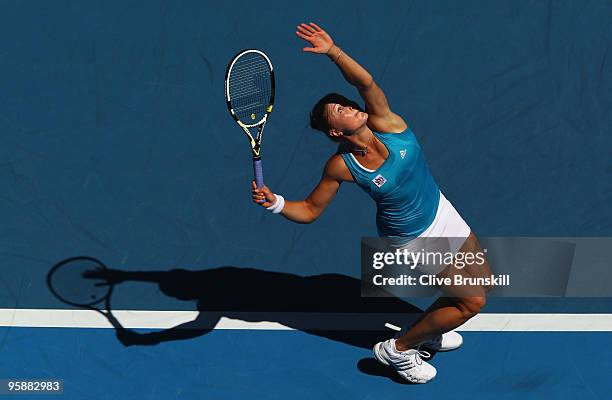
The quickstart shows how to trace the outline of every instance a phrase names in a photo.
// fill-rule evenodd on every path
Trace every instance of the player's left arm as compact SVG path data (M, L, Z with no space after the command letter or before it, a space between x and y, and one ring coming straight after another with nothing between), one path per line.
M325 54L336 64L347 81L357 89L365 104L368 115L368 126L378 131L391 132L402 132L408 127L403 118L391 111L386 97L384 93L367 70L334 43L329 34L313 22L308 25L303 23L297 27L296 35L310 43L312 47L302 49L306 52Z

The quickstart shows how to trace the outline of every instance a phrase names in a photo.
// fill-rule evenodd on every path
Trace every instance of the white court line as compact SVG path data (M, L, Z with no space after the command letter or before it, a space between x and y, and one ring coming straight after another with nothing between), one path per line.
M360 330L394 329L408 315L392 314L383 314L394 323L379 323L381 314L351 313L241 313L254 322L222 317L216 325L215 329L285 330L295 330L295 328L273 321L261 320L267 317L285 321L300 321L299 329ZM548 331L570 332L597 331L607 332L612 331L612 314L479 314L457 330L462 331L501 331L505 332ZM85 310L30 309L0 309L0 327L45 327L68 328L112 328L106 319L97 312ZM199 313L195 311L153 311L131 310L114 310L113 314L126 328L165 329L194 320ZM372 321L376 321L381 326L372 326Z

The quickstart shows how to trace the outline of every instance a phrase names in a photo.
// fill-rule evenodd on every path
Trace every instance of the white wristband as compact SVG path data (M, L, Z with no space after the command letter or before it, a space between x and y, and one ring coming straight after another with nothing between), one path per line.
M278 194L274 194L276 198L274 204L266 208L268 210L275 214L279 213L283 210L285 203L284 197Z

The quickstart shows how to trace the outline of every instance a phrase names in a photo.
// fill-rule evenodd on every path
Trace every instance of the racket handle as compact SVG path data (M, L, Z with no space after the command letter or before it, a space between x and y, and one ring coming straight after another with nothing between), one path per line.
M257 188L262 188L264 185L263 175L262 162L260 158L258 159L254 159L253 163L254 169L255 180Z

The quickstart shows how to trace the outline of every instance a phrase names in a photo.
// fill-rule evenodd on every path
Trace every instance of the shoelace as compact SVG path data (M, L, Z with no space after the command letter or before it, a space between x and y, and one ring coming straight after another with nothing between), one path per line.
M429 352L420 350L420 348L415 351L414 356L417 363L417 364L421 365L422 363L422 358L426 358L427 359L431 358L431 354Z
M409 366L415 362L419 365L422 365L423 361L422 358L431 358L431 354L429 352L420 350L421 349L417 348L412 353L408 354L410 350L399 353L405 356L404 360L397 363L397 365L404 366ZM412 360L412 355L414 359L414 362Z

